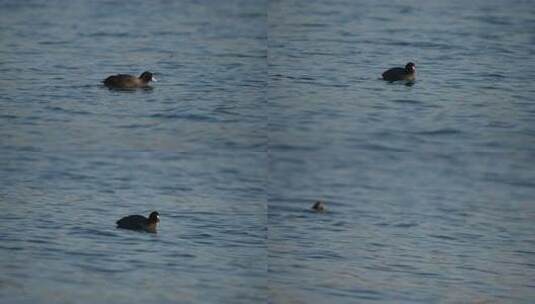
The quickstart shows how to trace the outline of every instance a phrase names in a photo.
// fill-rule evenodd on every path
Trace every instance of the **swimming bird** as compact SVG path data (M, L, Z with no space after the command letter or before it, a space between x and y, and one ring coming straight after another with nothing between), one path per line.
M122 218L116 222L118 228L134 230L143 231L154 233L156 233L156 225L160 222L159 215L158 211L154 211L149 215L149 219L141 215L133 215L127 216Z
M312 210L316 212L321 212L325 211L325 209L324 202L320 201L318 201L313 205Z
M107 87L111 88L124 89L128 89L148 87L149 82L152 81L156 82L157 80L153 76L152 72L145 71L138 77L126 74L119 74L108 77L102 81Z
M391 82L396 81L402 80L407 81L414 81L415 79L415 74L416 70L414 62L410 62L406 64L405 68L397 67L389 69L382 74L382 76L383 80Z

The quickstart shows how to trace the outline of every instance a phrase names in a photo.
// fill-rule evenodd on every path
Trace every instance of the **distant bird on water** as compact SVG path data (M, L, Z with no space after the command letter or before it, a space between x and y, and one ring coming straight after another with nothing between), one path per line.
M128 89L141 88L148 87L150 81L157 81L153 76L152 72L145 71L138 77L126 74L119 74L108 77L102 81L104 85L110 88L121 89Z
M118 228L149 232L156 233L156 229L157 225L160 221L159 217L159 213L157 211L153 211L148 218L141 215L133 215L127 216L122 218L116 222Z
M318 201L312 206L312 210L316 212L321 212L325 211L325 207L324 202L320 201Z
M414 81L415 79L415 75L416 71L415 64L412 62L408 62L404 68L400 67L397 67L389 69L382 74L382 79L390 82L403 80L406 81Z

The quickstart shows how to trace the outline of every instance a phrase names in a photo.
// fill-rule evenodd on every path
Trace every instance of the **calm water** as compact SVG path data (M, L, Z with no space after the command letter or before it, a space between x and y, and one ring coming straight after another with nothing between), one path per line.
M526 1L346 1L244 1L11 1L0 1L0 259L0 301L10 303L532 303L535 293L535 86L535 1ZM159 80L152 90L121 92L104 89L98 82L113 73L137 74L150 69ZM125 214L146 213L158 209L162 220L158 235L116 230L113 222ZM418 79L412 87L377 80L383 69L415 61ZM316 199L326 200L328 211L318 215L307 210Z

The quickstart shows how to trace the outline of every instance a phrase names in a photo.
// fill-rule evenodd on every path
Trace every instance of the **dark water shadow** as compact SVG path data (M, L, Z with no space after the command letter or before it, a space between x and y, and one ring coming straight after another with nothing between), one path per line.
M132 93L141 91L144 92L151 92L155 89L151 86L148 86L136 88L121 88L109 87L103 84L98 87L109 89L108 90L110 91L117 92Z

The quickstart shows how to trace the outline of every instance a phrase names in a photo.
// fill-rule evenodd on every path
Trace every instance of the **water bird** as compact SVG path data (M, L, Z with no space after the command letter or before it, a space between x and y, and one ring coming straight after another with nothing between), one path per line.
M312 210L316 212L321 212L325 211L325 206L324 202L320 201L318 201L312 206Z
M416 70L414 62L410 62L406 64L404 68L401 67L397 67L386 70L382 75L382 79L390 82L403 80L406 81L414 81L415 79L415 74Z
M138 77L126 74L119 74L108 77L101 82L105 85L110 88L124 89L128 89L141 88L148 87L149 82L153 81L155 82L157 81L151 72L145 71Z
M160 221L159 217L159 213L157 211L153 211L148 218L141 215L133 215L127 216L122 218L116 222L118 228L149 232L156 233L156 229L157 225Z

